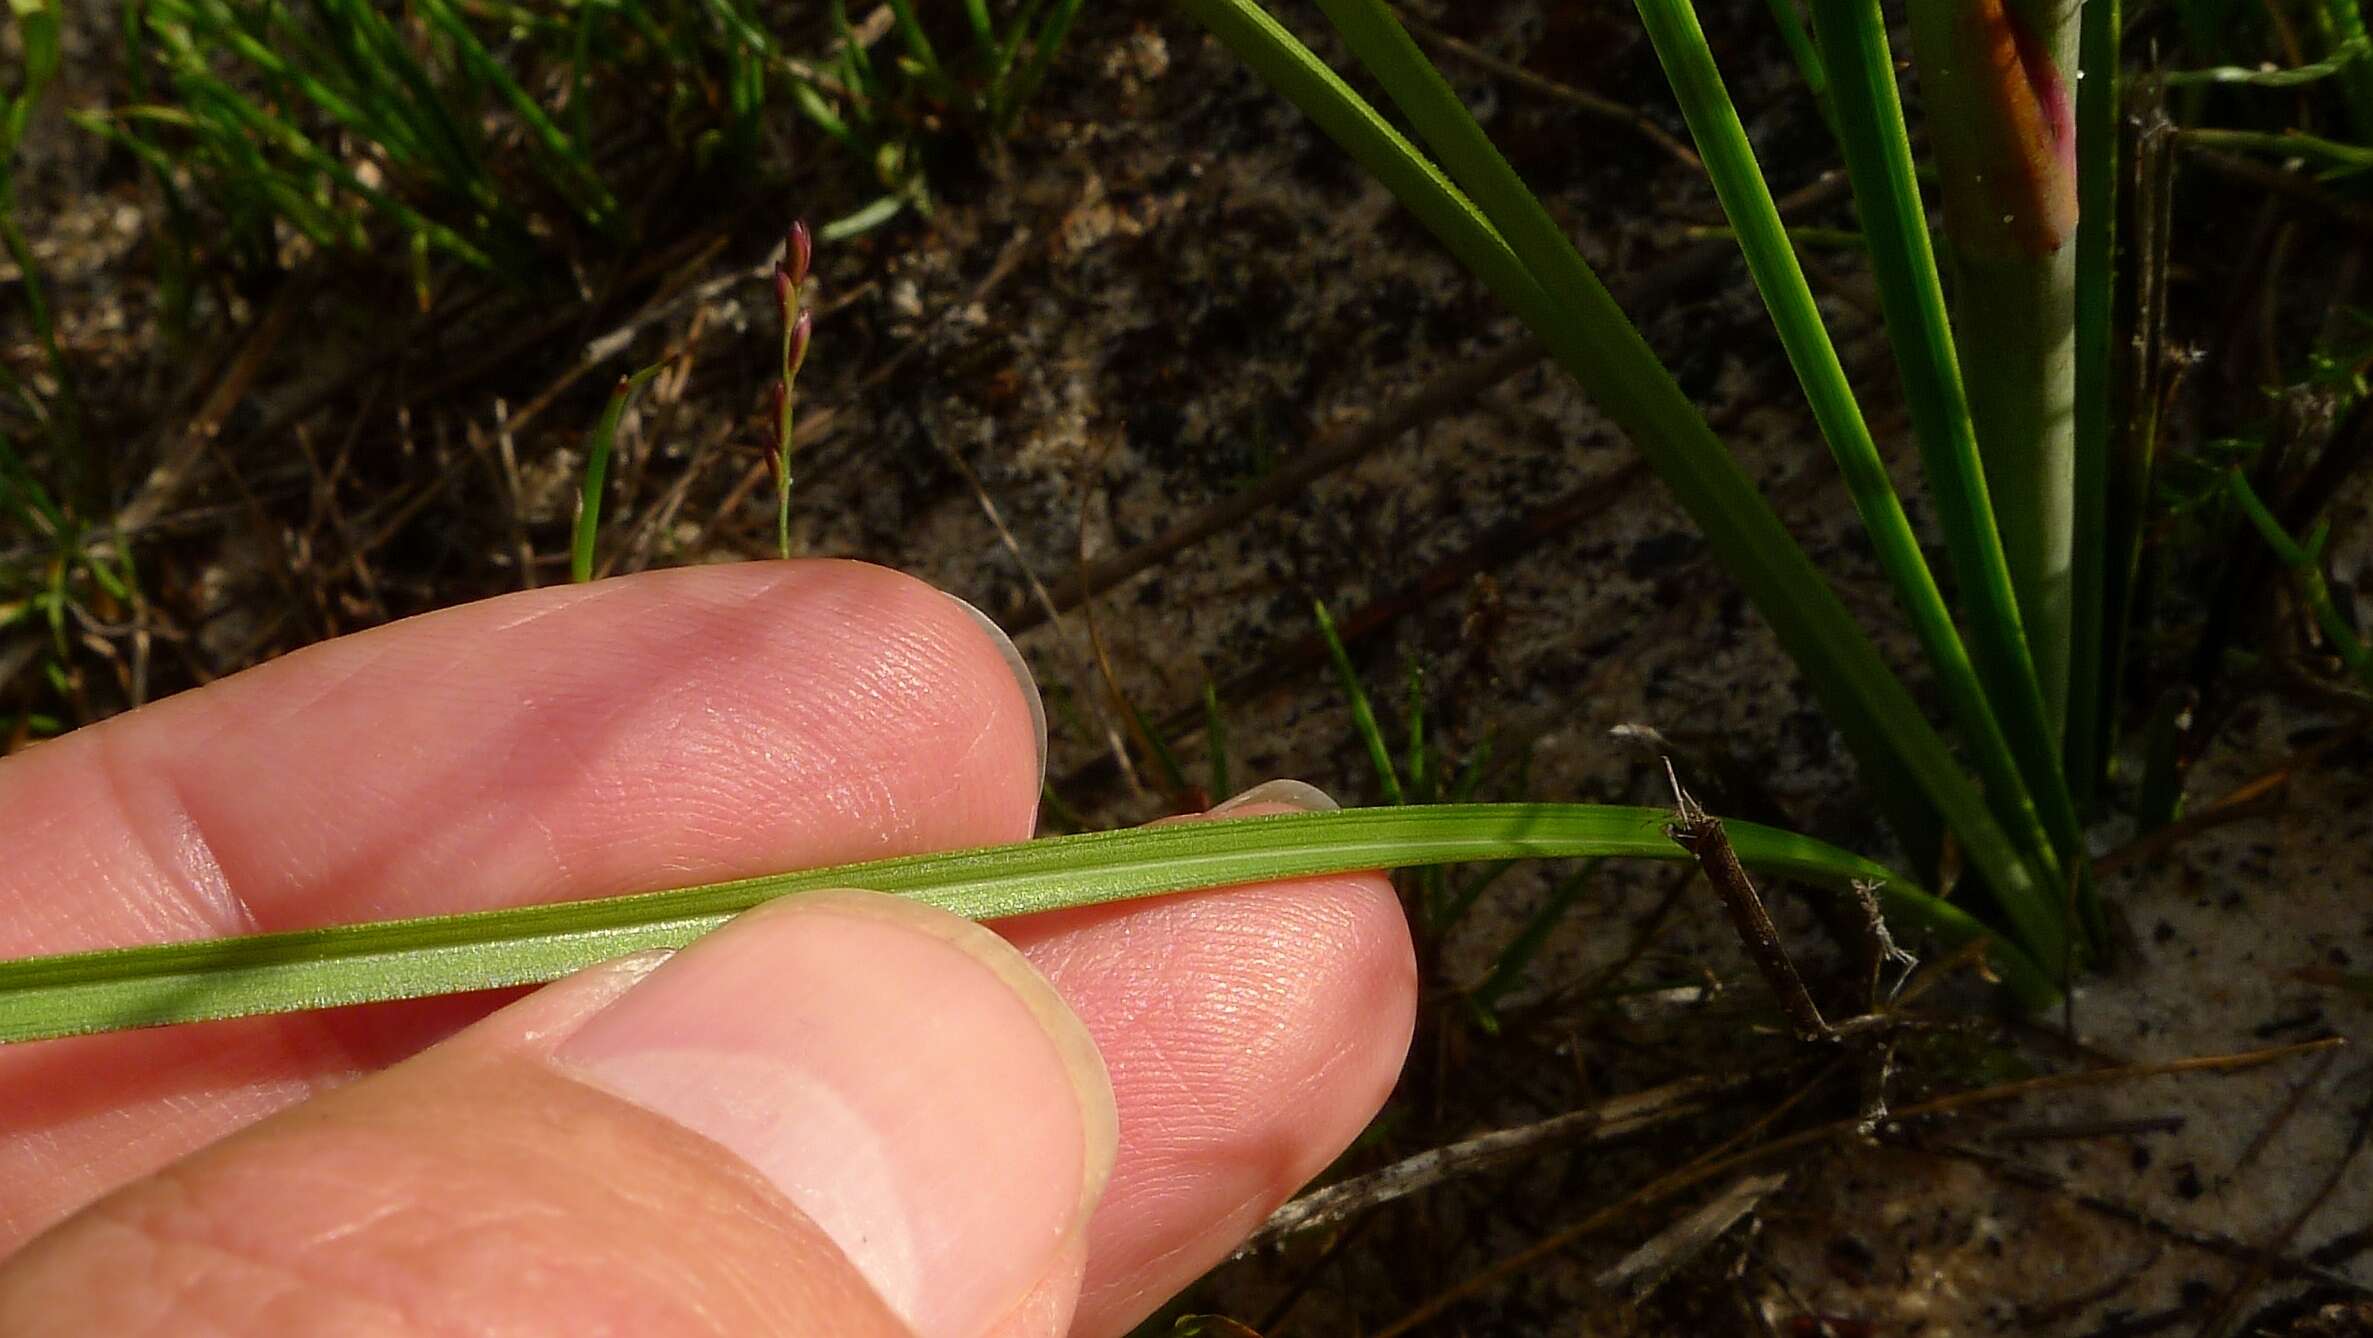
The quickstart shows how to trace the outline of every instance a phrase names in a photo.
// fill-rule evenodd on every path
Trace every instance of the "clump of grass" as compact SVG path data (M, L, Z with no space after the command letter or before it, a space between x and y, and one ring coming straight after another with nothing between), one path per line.
M136 574L125 551L48 490L4 434L0 434L0 533L10 537L0 545L0 683L7 683L26 667L36 667L38 681L61 710L71 710L90 698L83 677L93 663L91 632L121 622L142 603ZM0 754L25 740L60 733L74 721L37 704L37 695L28 692L18 702L13 719L0 721ZM103 659L122 668L111 652Z
M521 281L558 283L554 260L586 245L623 246L635 237L617 156L633 151L655 104L669 109L659 124L670 145L704 167L748 171L767 101L766 47L745 0L633 0L549 10L514 5L466 11L456 0L421 0L395 16L364 0L138 0L126 10L126 80L135 100L105 112L76 113L85 128L111 137L150 166L190 246L196 198L223 226L205 258L255 273L280 268L292 237L318 251L362 258L395 239L426 302L432 258ZM596 105L635 107L634 119L594 115Z
M832 0L828 10L835 43L814 76L795 85L792 98L808 119L860 160L870 164L885 193L867 205L820 228L819 236L833 242L878 226L906 210L928 216L933 206L925 159L934 142L950 134L966 135L991 147L1011 134L1045 79L1077 16L1081 0L1017 0L1002 17L992 13L987 0L963 0L961 32L940 5L936 22L928 23L911 0L889 0L887 30L860 31L850 22L844 0ZM893 35L901 51L892 57L876 54L871 47Z
M32 427L37 448L30 458L0 431L0 647L0 685L31 665L51 700L66 709L87 699L83 675L91 666L87 630L111 625L141 602L130 558L94 518L105 513L102 472L90 453L75 371L61 347L43 272L17 218L16 159L28 125L60 68L60 10L55 0L41 0L16 10L22 52L16 88L0 98L0 245L17 269L21 308L41 357L47 385L37 385L0 365L0 394L14 401ZM23 739L58 733L72 723L66 715L42 708L35 692L17 701L13 718L0 723L0 752Z

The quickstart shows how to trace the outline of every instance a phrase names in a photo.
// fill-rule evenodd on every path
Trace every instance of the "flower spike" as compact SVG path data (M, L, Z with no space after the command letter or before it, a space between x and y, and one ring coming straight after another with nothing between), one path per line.
M801 305L802 292L809 274L812 257L812 238L804 221L795 221L787 232L784 253L772 272L772 286L782 325L779 372L770 394L775 441L772 460L777 487L777 549L784 559L790 556L789 514L794 417L793 382L806 357L813 331L813 314Z

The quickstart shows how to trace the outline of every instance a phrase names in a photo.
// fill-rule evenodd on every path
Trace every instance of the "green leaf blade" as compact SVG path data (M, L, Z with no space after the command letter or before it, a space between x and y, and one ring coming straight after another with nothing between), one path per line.
M2023 943L2049 960L2061 960L2065 934L2051 882L2031 867L1867 636L1573 246L1389 12L1373 0L1323 0L1322 6L1362 61L1459 177L1457 185L1252 0L1179 0L1182 5L1365 166L1542 338L1559 361L1656 468L1801 669L1862 768L1867 791L1924 866L1939 848L1935 816L1941 813L2016 923Z
M631 952L684 945L742 911L783 895L834 887L858 887L907 896L973 919L996 919L1197 889L1369 869L1521 858L1628 857L1678 861L1689 857L1664 834L1664 809L1540 804L1424 806L1261 817L1059 837L987 849L911 856L616 898L0 962L0 1043L534 984ZM1837 887L1858 879L1883 883L1890 908L1909 923L1954 943L1990 935L1977 921L1868 860L1805 837L1743 822L1727 826L1742 861L1759 870ZM2039 1007L2054 995L2050 980L2027 954L1995 938L1994 967L2025 1002Z

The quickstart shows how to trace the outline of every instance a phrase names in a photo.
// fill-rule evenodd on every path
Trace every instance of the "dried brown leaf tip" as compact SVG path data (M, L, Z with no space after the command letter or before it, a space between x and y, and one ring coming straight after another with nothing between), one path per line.
M1724 906L1746 951L1765 978L1797 1036L1804 1041L1834 1039L1837 1032L1826 1023L1786 950L1759 894L1718 819L1706 811L1682 786L1669 756L1664 765L1675 798L1675 821L1665 828L1668 836L1692 855Z

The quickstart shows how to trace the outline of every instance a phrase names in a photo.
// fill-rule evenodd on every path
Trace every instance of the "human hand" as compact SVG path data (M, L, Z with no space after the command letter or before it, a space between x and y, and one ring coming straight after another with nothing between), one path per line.
M1410 1036L1415 978L1404 921L1382 877L1349 874L1115 905L979 927L876 894L817 894L762 907L673 957L648 954L589 970L501 1007L483 995L31 1044L0 1051L0 1333L1118 1334L1196 1277L1352 1139L1390 1090ZM802 562L682 570L495 599L324 644L0 762L0 957L587 897L1027 838L1037 809L1042 746L1034 694L969 610L907 577L854 563Z

